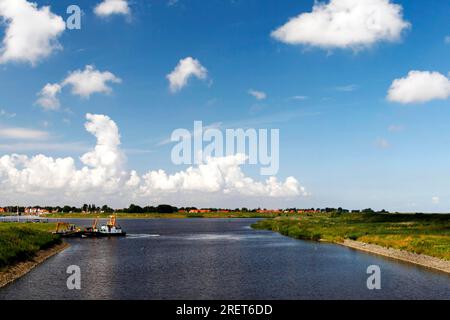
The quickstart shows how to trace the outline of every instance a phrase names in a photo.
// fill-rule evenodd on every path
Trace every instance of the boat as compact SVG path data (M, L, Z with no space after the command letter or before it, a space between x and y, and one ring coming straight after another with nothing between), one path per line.
M76 225L63 222L58 222L56 226L56 229L52 233L56 235L60 235L60 236L65 238L74 237L82 237L83 233L83 231L78 227Z
M106 225L101 225L99 229L97 226L98 222L98 218L96 219L95 220L92 226L87 228L83 231L83 236L88 237L121 237L126 236L126 232L117 224L115 215L112 215Z

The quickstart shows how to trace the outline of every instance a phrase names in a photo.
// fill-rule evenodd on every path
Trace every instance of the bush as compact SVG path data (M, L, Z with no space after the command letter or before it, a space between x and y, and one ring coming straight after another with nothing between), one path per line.
M311 238L311 240L318 241L322 238L321 234L319 233L314 233Z
M348 234L348 239L356 241L359 237L359 235L355 234L350 234L349 236Z

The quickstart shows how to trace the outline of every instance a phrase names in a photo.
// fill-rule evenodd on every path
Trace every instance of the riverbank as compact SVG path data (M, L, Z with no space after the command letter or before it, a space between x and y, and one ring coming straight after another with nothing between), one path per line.
M53 256L66 249L70 244L64 243L57 244L49 248L38 251L35 256L31 260L19 262L9 266L0 271L0 288L1 288L16 280L20 278L48 259Z
M63 244L60 237L49 232L55 228L55 224L49 223L28 223L2 222L0 225L0 287L18 278L32 269L37 265L64 248L65 244Z
M392 248L388 248L377 245L364 243L362 242L347 239L342 242L338 244L357 250L362 251L373 254L379 255L393 259L415 264L424 267L436 270L450 274L450 261L437 258L425 255Z
M260 221L253 225L254 228L276 231L284 235L298 239L324 241L344 245L348 247L416 264L450 273L450 215L398 214L335 214L302 215L290 217L281 217Z

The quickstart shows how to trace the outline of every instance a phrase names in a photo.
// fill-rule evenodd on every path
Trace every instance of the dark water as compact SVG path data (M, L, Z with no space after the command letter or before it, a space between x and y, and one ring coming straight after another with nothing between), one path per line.
M0 291L0 299L419 299L450 299L450 277L445 274L355 251L341 246L294 240L272 232L251 230L250 226L255 220L190 219L186 220L122 220L121 225L131 235L126 238L104 239L77 239L69 240L71 247L50 259L27 275ZM66 268L71 265L78 265L81 269L81 290L68 290L66 284L67 279ZM378 265L381 269L381 290L373 291L367 289L367 268L371 265ZM87 225L91 222L76 220L76 224Z

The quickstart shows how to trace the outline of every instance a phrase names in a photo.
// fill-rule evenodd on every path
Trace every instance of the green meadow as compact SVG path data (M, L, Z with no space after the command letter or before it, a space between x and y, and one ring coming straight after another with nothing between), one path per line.
M39 250L46 249L56 244L62 243L60 237L52 234L50 231L54 230L56 224L46 223L8 223L4 222L0 224L0 270L15 263L32 259Z
M284 235L298 239L334 242L341 242L345 239L350 239L367 243L380 245L384 247L399 249L440 258L450 261L450 215L446 214L397 214L331 213L305 215L282 216L271 219L263 220L253 224L254 228L274 231Z

